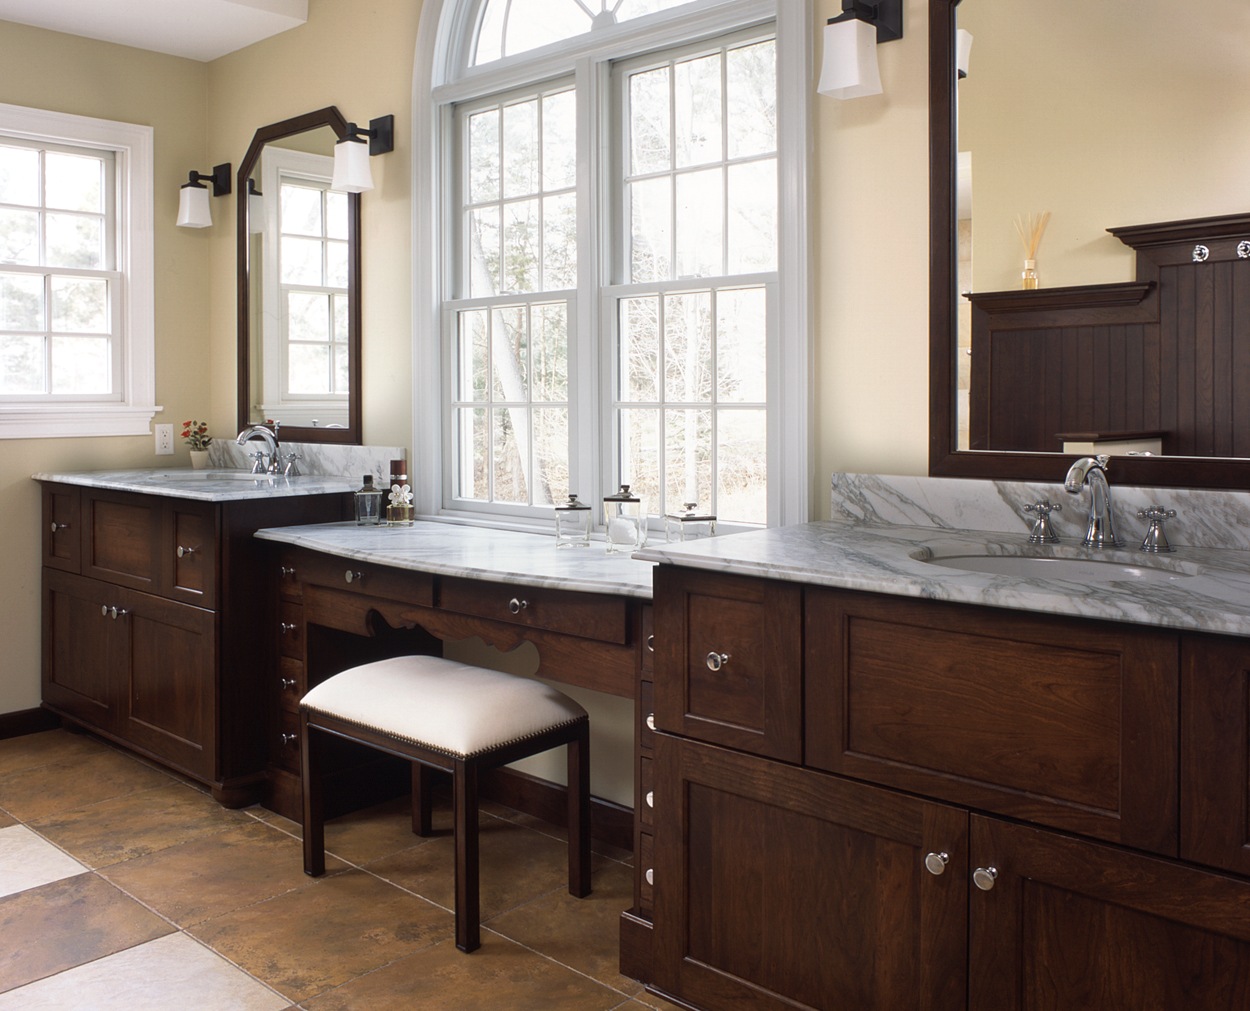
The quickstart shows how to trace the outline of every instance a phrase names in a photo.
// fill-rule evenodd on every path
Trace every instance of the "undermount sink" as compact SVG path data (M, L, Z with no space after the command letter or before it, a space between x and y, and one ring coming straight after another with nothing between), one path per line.
M911 555L914 559L937 566L969 572L1037 579L1103 583L1121 581L1168 583L1192 578L1203 571L1198 566L1168 558L1143 554L1137 558L1124 551L1117 551L1104 558L1093 557L1086 551L1052 549L1046 554L1013 553L1005 546L984 550L970 549L968 545L927 546Z
M270 474L254 474L250 472L241 470L224 470L192 470L158 471L151 474L148 479L152 480L179 481L246 481L255 482L273 480Z

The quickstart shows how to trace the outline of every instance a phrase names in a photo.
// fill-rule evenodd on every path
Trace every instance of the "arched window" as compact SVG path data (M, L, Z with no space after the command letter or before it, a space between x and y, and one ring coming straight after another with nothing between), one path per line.
M722 528L806 519L807 328L805 196L808 52L805 3L751 0L431 0L424 9L416 70L418 237L415 454L427 511L550 523L551 507L575 493L590 504L628 483L655 520L692 502L717 514Z

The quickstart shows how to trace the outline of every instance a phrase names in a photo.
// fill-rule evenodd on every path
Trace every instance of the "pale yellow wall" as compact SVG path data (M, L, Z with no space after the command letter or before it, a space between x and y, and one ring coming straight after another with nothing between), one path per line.
M175 227L179 186L191 169L206 171L206 67L201 63L0 22L0 102L147 125L154 127L156 399L166 409L155 421L175 424L192 415L212 420L216 430L231 423L232 414L219 410L201 380L217 352L209 338L208 234ZM0 556L7 562L0 607L0 713L24 710L39 705L40 587L39 493L29 475L40 470L95 469L157 465L152 436L0 441ZM186 466L185 446L171 459Z
M0 24L0 99L153 123L157 126L158 400L168 408L164 417L208 416L217 432L232 431L235 415L235 260L233 198L215 202L215 227L202 233L173 228L177 186L188 169L241 160L256 127L331 104L358 122L391 112L396 116L396 152L372 161L377 190L363 197L365 441L406 446L411 442L411 99L413 58L420 4L414 0L310 0L308 24L205 66ZM927 32L925 0L907 0L905 38L879 48L885 95L849 102L817 99L814 106L813 263L816 357L812 490L817 516L828 515L828 477L835 469L924 474L927 464ZM38 547L35 485L26 478L35 469L155 464L147 439L0 443L0 488L6 555L15 566L0 627L7 645L0 685L0 714L38 704ZM597 747L609 748L594 785L598 794L631 804L628 752L632 747L632 722L618 701L594 700ZM813 33L841 5L823 0L813 21Z

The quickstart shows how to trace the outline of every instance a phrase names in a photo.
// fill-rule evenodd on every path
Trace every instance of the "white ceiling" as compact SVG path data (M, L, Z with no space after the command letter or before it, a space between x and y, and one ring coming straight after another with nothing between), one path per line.
M0 0L0 21L13 22L206 62L307 22L308 0Z

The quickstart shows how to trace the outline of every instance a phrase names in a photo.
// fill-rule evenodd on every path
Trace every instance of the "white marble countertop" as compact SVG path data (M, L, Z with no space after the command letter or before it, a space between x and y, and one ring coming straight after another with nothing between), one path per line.
M279 476L253 475L244 470L221 469L197 470L190 468L158 469L79 472L42 472L31 475L36 480L103 489L213 502L221 502L353 492L360 486L360 479L334 476L303 475L289 478Z
M1053 546L1029 546L1026 527L1015 533L962 531L924 526L860 526L828 521L742 533L679 544L653 544L636 555L649 561L833 587L1023 610L1250 636L1250 551L1182 547L1172 554L1149 555L1132 548L1093 551L1070 542ZM1089 568L1076 564L1068 577L998 575L935 564L929 557L1003 554L1088 561L1109 571L1091 578ZM1121 573L1106 563L1123 565Z
M267 528L257 531L256 537L373 564L445 575L585 592L606 593L651 599L653 565L622 554L607 554L603 544L592 542L589 547L556 549L555 536L420 520L410 527L358 526L353 522Z

